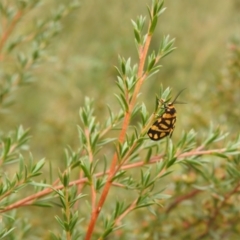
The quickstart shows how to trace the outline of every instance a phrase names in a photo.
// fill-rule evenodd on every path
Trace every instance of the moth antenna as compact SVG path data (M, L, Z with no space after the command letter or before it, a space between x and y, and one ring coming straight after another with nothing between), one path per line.
M174 104L188 104L185 102L179 101L175 101Z
M186 104L183 102L176 102L176 101L179 96L186 88L183 89L177 94L172 103L175 104L173 103L182 104Z

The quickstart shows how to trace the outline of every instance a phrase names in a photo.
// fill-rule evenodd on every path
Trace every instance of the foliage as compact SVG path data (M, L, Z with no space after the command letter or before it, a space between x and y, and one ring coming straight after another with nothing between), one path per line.
M170 100L174 86L165 88L161 85L159 91L154 90L152 100L157 99L154 113L148 111L145 102L140 100L140 94L146 81L150 81L159 71L164 58L173 52L175 40L168 35L162 37L156 49L152 46L154 33L165 10L164 1L152 0L151 5L147 7L149 17L141 16L132 21L135 43L138 55L138 61L120 56L118 65L116 83L119 91L115 94L119 107L106 106L109 114L101 119L96 115L96 101L86 96L79 113L80 122L77 128L79 140L76 150L70 147L66 148L64 166L56 167L53 162L46 166L45 159L35 160L29 150L29 131L20 126L9 133L2 132L0 136L0 154L1 174L0 193L2 221L0 232L0 239L30 239L35 236L50 239L205 239L215 239L234 238L240 234L239 219L238 195L240 188L240 137L229 135L213 124L209 127L208 132L201 135L195 130L184 131L176 142L167 137L158 142L151 141L145 134L162 111L159 99ZM5 1L0 3L2 26L0 49L0 59L3 64L1 69L0 96L1 115L8 108L20 87L36 79L36 69L45 62L50 53L49 47L57 34L60 34L63 18L69 16L78 5L75 1L62 5L47 18L36 20L30 30L17 31L16 27L29 13L36 11L43 1L20 0L13 3ZM20 210L24 208L30 214L33 207L38 207L50 218L41 220L40 234L35 230L33 213L26 218ZM239 78L238 50L236 50L229 71L229 78ZM140 215L142 221L132 221L131 214ZM50 178L46 178L44 171L49 172ZM58 224L56 228L51 224L53 220ZM240 50L236 42L236 49ZM46 220L47 231L44 224Z

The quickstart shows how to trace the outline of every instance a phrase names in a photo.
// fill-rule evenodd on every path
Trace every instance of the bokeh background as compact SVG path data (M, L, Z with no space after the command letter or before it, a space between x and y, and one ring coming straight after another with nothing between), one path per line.
M52 161L61 161L65 145L78 146L78 136L76 126L79 122L78 112L85 96L95 99L95 113L100 120L105 118L107 103L114 109L118 109L118 105L113 93L118 91L115 83L117 74L114 66L118 66L118 55L132 59L132 63L136 63L138 58L134 41L131 19L135 19L139 15L147 15L146 5L151 3L147 1L115 1L107 0L103 1L81 1L81 7L73 12L63 21L61 33L51 43L48 49L50 53L47 59L35 71L35 82L19 90L15 99L15 103L8 114L3 116L2 125L5 130L10 129L21 124L26 128L30 128L32 137L31 144L31 150L36 157L45 157ZM232 79L227 75L232 59L232 40L240 38L240 4L239 0L199 1L191 1L185 0L179 1L167 0L165 3L166 11L161 17L154 36L151 50L157 50L163 35L169 35L176 39L175 44L177 48L174 52L162 60L162 67L158 74L151 78L143 85L141 100L145 102L149 112L153 112L155 101L154 97L162 83L165 88L169 86L173 91L173 96L180 90L187 87L186 91L179 97L188 105L178 105L178 122L175 133L174 138L183 131L188 131L192 128L200 132L208 129L211 121L222 126L226 130L234 133L239 124L238 116L239 84L239 79ZM17 27L19 31L24 31L33 19L46 17L62 3L67 3L63 0L53 1L48 0L24 17Z
M81 0L81 7L73 11L68 17L63 20L61 33L54 38L48 48L48 58L34 70L35 81L29 85L21 88L16 92L14 104L9 108L9 112L1 116L1 127L3 131L7 131L21 124L26 128L30 128L31 138L30 149L36 159L44 158L52 163L55 168L63 166L64 150L68 145L77 150L79 144L77 126L80 122L78 112L86 96L95 99L95 114L100 121L104 120L107 114L106 104L110 105L115 112L120 108L113 93L118 91L115 81L117 74L114 66L118 66L118 55L129 58L136 64L138 60L131 21L139 15L147 15L146 5L151 3L143 0L133 1L125 0L117 1L107 0L103 1ZM178 139L182 131L188 131L193 128L200 135L204 135L212 122L223 130L229 132L233 137L239 130L240 73L234 70L240 65L239 55L240 23L240 0L225 0L211 1L207 0L195 1L184 0L180 1L172 0L165 0L166 12L160 17L150 50L157 50L163 36L168 35L175 40L176 50L171 54L162 60L162 67L158 73L146 82L141 90L142 94L140 98L146 105L150 113L154 110L155 96L161 85L172 88L173 96L182 89L187 88L180 98L187 105L177 105L178 119L173 139ZM31 27L31 23L34 19L47 17L62 3L66 3L66 0L48 0L25 16L18 25L16 34Z

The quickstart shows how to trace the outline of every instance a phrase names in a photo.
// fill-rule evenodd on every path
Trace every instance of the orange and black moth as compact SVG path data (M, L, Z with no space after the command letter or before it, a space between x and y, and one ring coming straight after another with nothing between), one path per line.
M174 106L174 103L182 103L180 102L176 102L176 100L177 98L184 89L178 93L173 102L171 102L167 103L162 100L161 101L163 104L164 109L164 113L158 118L150 128L147 133L150 139L156 141L160 140L165 137L169 135L169 137L171 137L173 133L175 127L176 119L176 110Z

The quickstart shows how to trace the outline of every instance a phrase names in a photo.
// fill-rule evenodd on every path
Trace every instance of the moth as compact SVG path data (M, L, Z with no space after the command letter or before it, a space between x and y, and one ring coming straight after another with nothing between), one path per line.
M177 99L184 89L180 91L174 99L173 101L168 103L161 99L160 101L162 102L164 108L164 112L154 123L150 128L147 133L150 139L154 141L156 141L160 140L169 135L169 137L171 137L173 133L175 127L176 119L177 112L176 111L174 104L181 103L183 102L176 102Z

